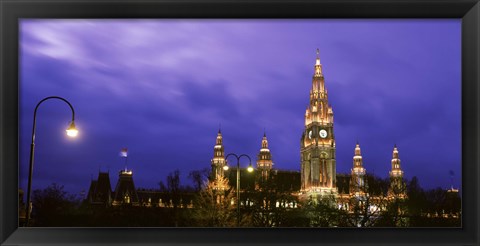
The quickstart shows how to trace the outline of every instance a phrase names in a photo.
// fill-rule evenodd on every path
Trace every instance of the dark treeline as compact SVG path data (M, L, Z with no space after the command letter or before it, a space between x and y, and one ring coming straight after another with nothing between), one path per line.
M300 202L292 189L287 186L280 186L271 179L257 180L257 185L247 186L241 194L241 214L239 226L246 227L461 227L461 200L459 195L440 188L426 190L421 187L418 179L414 177L406 183L406 199L385 199L390 180L368 175L368 191L371 195L358 206L352 203L354 207L348 212L340 208L334 197L311 198ZM64 187L55 183L41 190L34 190L32 198L33 208L30 226L56 227L237 227L237 217L235 188L227 178L208 182L208 170L192 171L189 176L194 185L190 186L182 185L179 170L167 175L166 183L160 182L158 191L169 195L171 204L167 207L122 205L118 206L93 206L86 200L65 191ZM382 204L384 209L366 209L365 204ZM189 199L184 199L185 194L189 194Z

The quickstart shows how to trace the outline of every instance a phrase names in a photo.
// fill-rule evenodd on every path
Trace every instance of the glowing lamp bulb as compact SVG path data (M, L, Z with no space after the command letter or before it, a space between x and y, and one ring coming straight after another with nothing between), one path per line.
M223 168L226 172L229 168L228 165L224 165Z
M248 172L253 172L254 169L253 168L250 164L247 169Z
M78 131L75 126L74 122L72 121L69 127L66 131L67 135L70 137L76 137L78 135Z

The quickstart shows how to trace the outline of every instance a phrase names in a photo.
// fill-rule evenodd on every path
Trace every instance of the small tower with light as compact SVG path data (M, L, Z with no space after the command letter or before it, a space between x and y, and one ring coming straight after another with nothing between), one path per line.
M132 170L126 169L119 171L119 178L115 189L114 194L112 205L116 206L121 205L128 205L139 206L139 201L138 196L136 191L133 179L133 174Z
M133 179L133 171L128 169L127 168L127 164L128 152L127 148L122 148L120 155L123 158L125 158L125 168L119 171L119 177L114 193L112 205L116 206L121 205L128 205L139 206L139 199L135 187Z
M359 143L357 141L354 153L353 162L353 167L351 170L350 193L352 195L358 196L367 194L366 193L366 191L367 185L365 180L366 170L363 166L363 160Z
M210 179L212 180L216 180L220 177L224 177L224 166L226 165L225 158L222 133L220 127L216 138L216 143L214 147L214 155L212 159L211 160L211 172Z
M259 170L262 178L262 180L266 180L269 176L269 174L272 169L273 164L272 160L272 156L270 151L268 147L268 142L265 131L264 133L261 144L261 148L258 155L257 156L257 170Z
M389 197L393 197L404 198L406 195L406 185L403 179L403 175L404 173L401 168L401 162L399 158L399 153L396 144L394 146L392 158L391 163L391 171L389 172L390 180L390 185L388 193Z

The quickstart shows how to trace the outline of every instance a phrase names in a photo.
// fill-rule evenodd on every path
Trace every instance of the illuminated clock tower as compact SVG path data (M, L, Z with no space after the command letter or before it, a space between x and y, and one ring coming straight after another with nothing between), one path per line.
M333 111L328 102L328 93L326 87L319 56L319 51L317 48L317 54L312 81L312 86L310 92L310 102L305 113L305 127L301 139L301 190L305 193L310 193L327 194L336 193L336 168L335 145L335 138L333 128Z

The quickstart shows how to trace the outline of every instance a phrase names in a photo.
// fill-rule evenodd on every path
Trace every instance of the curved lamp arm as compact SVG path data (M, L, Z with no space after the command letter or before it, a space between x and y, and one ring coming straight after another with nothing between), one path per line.
M227 163L227 158L230 156L234 156L237 160L237 165L239 168L240 164L240 159L243 157L247 157L249 161L249 167L253 166L251 164L251 158L247 155L246 154L236 155L235 153L231 153L229 154L225 157L225 159Z
M77 135L78 131L76 130L74 122L75 118L75 112L73 106L65 99L61 97L55 96L51 96L43 99L35 106L33 121L32 136L30 152L29 170L28 185L27 195L26 212L26 220L25 225L28 226L30 218L31 210L30 204L31 190L32 177L34 160L35 135L36 127L36 119L37 111L40 105L45 101L52 99L58 99L67 103L70 108L72 112L72 120L68 129L67 130L68 135L73 137Z
M39 107L43 102L48 100L51 99L58 99L63 101L68 104L72 112L72 119L71 124L70 126L74 125L75 116L75 112L73 107L70 102L63 98L58 96L50 96L41 100L36 106L34 112L33 122L32 135L32 143L36 142L35 141L36 120L37 111Z

